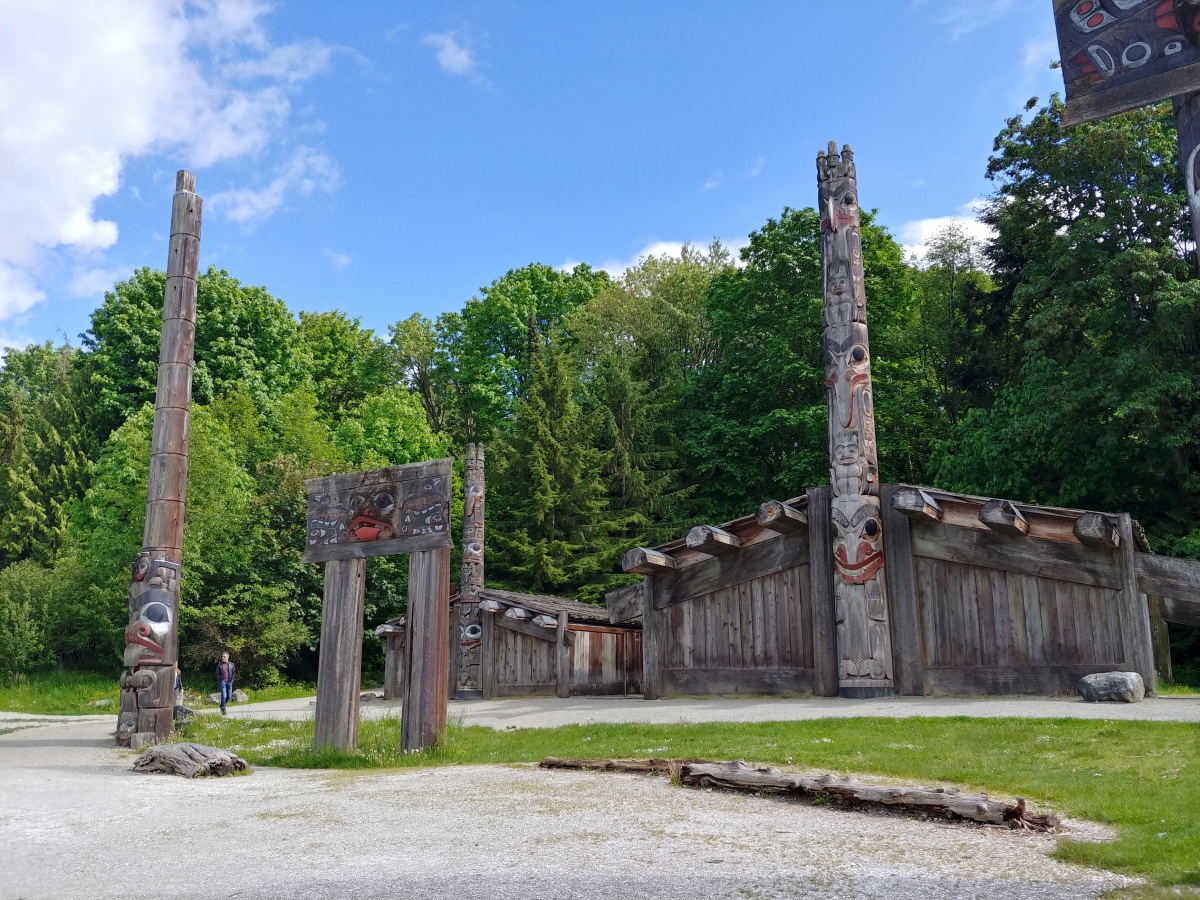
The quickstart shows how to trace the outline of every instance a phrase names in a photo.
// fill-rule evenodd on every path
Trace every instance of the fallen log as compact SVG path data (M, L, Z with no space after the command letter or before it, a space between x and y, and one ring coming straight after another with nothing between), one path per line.
M226 750L188 742L174 744L150 746L133 763L134 771L149 774L153 773L174 774L189 778L200 776L221 776L248 769L246 761Z
M879 807L1036 831L1054 831L1060 823L1053 813L1033 813L1021 797L1012 805L989 799L987 795L963 793L959 789L869 784L847 776L788 774L772 767L750 767L743 761L729 762L653 759L627 760L582 760L547 758L539 764L544 768L677 775L684 786L819 798L854 807Z

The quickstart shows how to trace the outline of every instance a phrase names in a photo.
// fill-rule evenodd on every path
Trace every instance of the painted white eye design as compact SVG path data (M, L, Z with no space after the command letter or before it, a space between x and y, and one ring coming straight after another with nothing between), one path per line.
M1151 46L1146 41L1137 41L1130 44L1123 50L1121 58L1122 64L1128 67L1133 68L1139 67L1150 61L1153 55Z
M141 621L147 624L152 632L159 637L164 636L171 628L171 618L170 609L163 603L154 600L144 606L141 611Z
M462 632L462 637L467 640L476 640L481 638L482 633L482 629L480 625L475 623L463 627Z

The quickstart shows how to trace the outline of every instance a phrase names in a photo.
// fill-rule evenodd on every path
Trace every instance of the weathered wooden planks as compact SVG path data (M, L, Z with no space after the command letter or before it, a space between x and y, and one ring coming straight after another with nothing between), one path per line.
M652 581L655 608L660 610L693 597L743 583L808 562L809 550L807 538L801 536L786 536L752 545L735 554L713 558L708 561L657 576Z
M1200 602L1200 561L1162 556L1154 554L1137 552L1135 556L1135 566L1138 588L1141 593L1186 601Z
M757 524L779 534L794 534L807 531L808 525L807 512L799 510L788 504L771 500L760 505L756 515Z
M1115 552L1120 564L1121 578L1121 589L1119 593L1119 602L1128 670L1138 672L1145 683L1147 696L1156 696L1156 674L1149 611L1145 598L1145 593L1159 593L1144 590L1139 587L1136 556L1131 517L1126 513L1120 513L1117 522L1121 544Z
M888 551L888 564L885 571L891 618L893 663L896 692L902 695L923 695L925 691L921 645L921 626L909 518L929 518L930 503L939 517L940 510L934 501L918 489L886 484L881 486L881 503L884 538ZM917 491L915 502L906 492ZM915 508L918 501L922 508Z
M325 748L346 751L355 750L358 744L359 702L365 581L365 560L332 560L325 564L325 572L321 635L319 648L317 693L314 717L314 751Z
M1014 538L988 531L975 530L930 522L912 521L910 525L914 555L1005 570L1035 576L1048 577L1101 587L1118 588L1121 583L1121 570L1114 553L1082 545L1023 537Z
M449 576L450 552L449 548L414 552L410 555L409 590L404 692L401 727L401 746L404 753L435 746L441 741L446 726L449 670L449 646L446 637L449 625Z
M818 696L837 696L839 677L837 655L836 620L833 593L833 556L830 514L830 490L827 486L808 490L811 610L812 614L812 642L814 653L814 693Z
M606 605L609 612L610 622L614 624L631 621L643 615L642 599L644 591L642 583L639 582L605 594Z

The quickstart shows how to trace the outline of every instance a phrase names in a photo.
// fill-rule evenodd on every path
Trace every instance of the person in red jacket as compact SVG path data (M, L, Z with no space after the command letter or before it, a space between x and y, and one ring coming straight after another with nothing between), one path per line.
M226 705L232 696L234 687L235 667L228 652L222 652L221 661L217 664L216 673L220 694L220 707L222 715L227 715Z

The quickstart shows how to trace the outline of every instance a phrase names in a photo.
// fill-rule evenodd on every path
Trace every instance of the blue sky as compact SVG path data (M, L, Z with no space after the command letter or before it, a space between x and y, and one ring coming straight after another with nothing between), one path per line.
M509 269L535 261L561 266L582 261L617 272L640 256L718 238L734 246L782 208L814 203L814 155L832 138L856 150L862 201L907 245L916 245L940 221L964 214L991 190L983 174L995 134L1030 98L1059 90L1051 0L882 0L768 3L438 3L200 2L7 0L0 14L0 342L77 338L106 288L141 265L165 266L170 198L177 167L195 170L206 205L201 261L268 288L296 310L341 308L377 330L418 311L430 316L454 308Z

